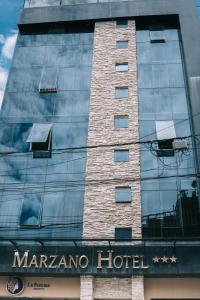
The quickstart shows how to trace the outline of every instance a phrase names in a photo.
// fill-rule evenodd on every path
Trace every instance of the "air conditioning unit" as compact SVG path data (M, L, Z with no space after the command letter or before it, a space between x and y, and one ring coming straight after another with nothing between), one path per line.
M186 140L174 140L172 144L173 144L173 149L176 150L183 150L188 148L188 144Z

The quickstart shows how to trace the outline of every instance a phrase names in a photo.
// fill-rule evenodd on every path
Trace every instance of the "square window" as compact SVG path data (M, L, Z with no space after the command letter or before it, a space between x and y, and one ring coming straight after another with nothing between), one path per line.
M165 42L165 34L164 27L161 25L153 25L155 26L150 26L149 29L150 39L151 43L161 43Z
M128 116L115 116L114 119L114 127L117 128L128 128L129 126L129 120Z
M115 150L114 153L114 161L117 162L128 162L129 160L129 150Z
M116 63L115 67L117 72L124 72L128 71L128 63L126 62L124 63Z
M32 127L29 135L26 141L30 143L30 150L33 151L33 158L49 158L51 157L52 143L52 124L44 124L34 123Z
M119 29L124 29L128 28L128 20L119 20L117 21L116 22L116 28Z
M115 90L115 97L118 98L128 98L128 93L129 95L128 91L128 87L116 87Z
M117 49L128 49L128 41L117 41L116 44Z
M132 198L131 187L116 187L115 190L115 199L116 203L124 203L131 202Z
M128 228L115 228L115 239L123 239L128 240L132 239L132 228L130 227L126 227Z

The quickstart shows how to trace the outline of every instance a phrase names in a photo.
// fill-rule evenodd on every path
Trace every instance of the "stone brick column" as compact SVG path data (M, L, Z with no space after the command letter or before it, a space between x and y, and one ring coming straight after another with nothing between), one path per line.
M132 279L132 300L144 300L144 277L142 276L133 276Z
M93 281L93 276L85 275L86 276L81 276L80 279L80 300L94 300L94 290L93 283L94 279Z
M140 174L139 151L139 145L135 143L139 139L138 128L137 72L136 55L136 39L135 20L129 20L127 29L116 29L116 21L97 22L95 26L91 93L89 121L88 146L98 146L95 148L88 149L87 158L87 170L86 185L84 205L84 216L83 237L88 238L114 238L115 227L132 227L133 237L141 237L141 231ZM128 203L115 203L115 186L128 186L132 188L132 202ZM114 128L114 115L129 115L129 127L118 129ZM114 162L114 149L129 149L129 162ZM115 87L123 87L126 86L129 88L129 94L127 99L116 99L115 94ZM128 72L117 72L114 64L128 62ZM116 41L128 41L128 49L117 49ZM128 145L108 146L112 144L122 144L124 143L131 143ZM99 145L106 145L106 147L99 147Z

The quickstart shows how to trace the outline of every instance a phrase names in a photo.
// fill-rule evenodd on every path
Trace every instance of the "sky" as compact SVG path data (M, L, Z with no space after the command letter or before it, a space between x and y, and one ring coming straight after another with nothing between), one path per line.
M17 36L17 24L21 9L23 5L24 0L0 0L0 108L2 103L5 88L10 67Z

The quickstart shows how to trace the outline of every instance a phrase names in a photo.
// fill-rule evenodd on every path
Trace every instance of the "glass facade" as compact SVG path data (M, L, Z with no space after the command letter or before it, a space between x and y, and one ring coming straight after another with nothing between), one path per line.
M194 0L196 1L196 5L197 13L198 20L200 23L200 0Z
M152 40L152 27L137 26L137 52L138 74L139 112L140 138L141 144L140 150L141 160L142 217L143 237L179 237L196 236L200 235L200 224L199 201L197 191L197 183L195 175L195 163L193 143L192 143L187 100L186 85L184 77L184 70L183 57L181 51L181 47L179 30L175 28L167 28L161 23L163 29L161 33L160 25L156 34L155 25L153 31L154 43ZM173 148L173 143L174 139L187 143L187 147L170 149L174 151L169 152L169 145ZM159 145L168 149L158 149ZM159 40L155 40L159 35ZM158 154L162 151L162 155Z
M0 117L1 126L0 137L0 218L0 235L31 237L82 237L83 206L85 183L85 174L87 151L78 148L87 145L89 106L93 48L93 26L88 25L74 28L70 25L70 31L67 27L59 28L49 28L24 32L19 35ZM52 139L52 152L50 158L33 158L30 143L39 144L45 143L50 134ZM46 91L41 92L40 87Z

